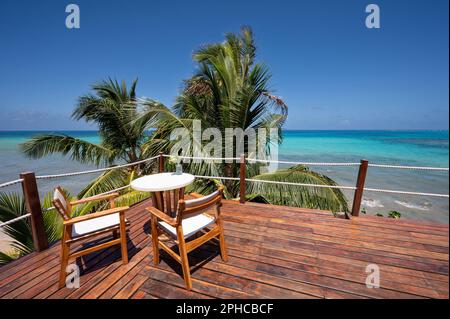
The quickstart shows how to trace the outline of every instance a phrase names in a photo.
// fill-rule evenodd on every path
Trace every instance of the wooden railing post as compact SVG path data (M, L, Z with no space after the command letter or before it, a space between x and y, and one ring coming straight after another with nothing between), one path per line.
M356 188L354 195L352 211L352 216L359 216L364 189L365 182L367 173L368 165L369 162L366 160L361 160L361 164L360 165L357 179Z
M165 171L164 166L164 156L163 152L159 152L159 172L162 173Z
M245 155L243 154L241 154L240 159L240 203L243 204L245 203L246 199L246 180L245 182L246 176L246 168Z
M34 245L36 251L40 251L44 250L48 248L48 242L45 231L42 211L39 196L35 175L33 172L26 172L20 174L20 178L23 179L22 186L25 201L27 210L31 215L31 222L32 234Z

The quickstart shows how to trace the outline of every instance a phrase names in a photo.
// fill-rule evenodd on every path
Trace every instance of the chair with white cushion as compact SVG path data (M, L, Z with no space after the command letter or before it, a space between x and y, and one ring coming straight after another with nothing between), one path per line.
M196 199L186 200L180 199L178 202L178 208L175 217L172 217L154 207L146 208L151 214L151 230L153 246L154 260L156 266L159 262L159 246L182 265L183 274L185 283L188 290L192 289L192 283L190 273L190 269L187 254L200 246L210 240L217 237L219 240L221 257L226 262L228 259L225 242L222 218L220 211L223 188L219 188L218 190L209 195L205 196L197 194L191 194ZM159 240L159 235L164 232L173 238L178 245L179 251L179 255L165 244ZM201 236L193 236L196 234L201 234Z
M70 258L75 258L115 245L121 245L121 251L123 264L128 264L128 258L126 232L126 226L125 211L130 207L115 207L115 199L120 195L117 193L112 193L107 195L95 196L70 202L60 187L57 187L54 192L53 205L63 219L63 234L61 240L61 265L59 281L59 288L64 287L66 278L66 268ZM109 200L110 209L76 217L71 217L73 206L100 200ZM93 245L88 248L77 251L71 254L70 249L71 244L80 240L89 238L106 233L112 233L113 239L108 241L103 241L97 245Z

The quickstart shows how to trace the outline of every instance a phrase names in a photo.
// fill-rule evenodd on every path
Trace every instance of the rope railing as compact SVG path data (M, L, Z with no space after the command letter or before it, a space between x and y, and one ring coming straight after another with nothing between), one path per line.
M45 179L67 177L88 174L97 173L115 169L133 166L153 160L160 156L155 156L150 158L135 162L121 165L117 165L105 168L73 172L47 175L36 176L36 179ZM252 162L273 163L297 165L316 166L360 166L360 163L344 162L307 162L287 161L267 160L263 160L252 158L245 158L246 161ZM400 165L378 164L368 164L369 167L380 168L400 169L419 170L442 171L448 172L450 168L436 167L408 166ZM177 156L182 159L193 159L214 160L229 160L240 161L240 157L204 157L182 156ZM18 179L0 184L0 188L6 187L20 183L24 180L22 179ZM171 157L171 155L163 154L162 157Z
M31 216L31 213L27 213L27 214L22 215L16 218L10 220L6 222L0 223L0 228L2 228L8 225L16 222L27 218Z
M101 196L110 194L115 192L129 188L131 185L129 184L127 185L126 185L122 187L117 188L106 192L94 195L93 196L93 197L97 196Z
M18 180L14 180L0 184L0 188L11 186L16 184L24 182L23 181L23 179L16 179Z
M264 180L254 179L247 179L246 177L245 182L264 183L283 185L292 186L313 187L318 188L343 189L348 190L356 190L357 188L353 186L333 185L316 184L302 183L289 182L275 181ZM418 192L402 191L382 189L370 188L364 188L364 191L399 194L408 195L429 196L434 197L449 198L449 195L445 194L428 193ZM197 178L212 179L229 180L240 181L240 178L236 177L213 176L193 175Z
M159 157L160 156L153 156L155 157L148 158L143 160L125 164L121 165L117 165L105 168L90 170L82 171L67 173L48 175L36 176L36 179L44 179L57 178L73 176L88 174L101 172L120 168L123 168L140 164L153 160Z
M245 160L249 162L272 163L287 164L294 165L317 166L359 166L362 164L358 162L305 162L291 161L271 160L267 159L245 158ZM369 167L384 168L398 169L421 170L444 171L448 172L450 168L440 167L416 166L395 165L385 164L369 164ZM184 156L177 156L178 158L183 159L215 160L240 161L240 157L206 157ZM164 154L163 153L162 157L172 157L172 155Z
M372 192L419 196L426 196L442 198L449 198L449 194L442 194L394 190L373 188L363 187L363 185L352 186L315 184L262 180L258 179L246 178L245 169L246 162L276 163L283 164L313 166L360 166L360 173L364 161L366 166L365 170L369 167L377 168L396 169L439 171L449 172L449 168L437 167L411 166L382 164L369 164L365 160L360 163L350 162L310 162L280 161L274 160L239 157L207 157L185 156L177 156L178 158L185 159L220 161L238 161L241 166L241 177L235 177L195 175L196 178L207 179L214 179L238 181L243 182L243 188L241 185L241 198L243 192L245 194L245 182L256 183L266 183L290 186L294 186L350 190L357 192L367 191ZM131 163L117 165L105 168L57 174L36 176L35 179L48 179L66 177L95 173L137 165L160 158L160 171L164 163L163 158L171 157L171 155L159 153L159 155L149 158ZM20 220L30 217L32 213L28 213L21 216L0 224L0 228L4 227ZM6 187L21 183L24 183L24 178L18 179L0 184L0 188ZM129 188L130 184L112 190L95 195L92 197L105 195ZM55 207L50 207L42 211L45 213L55 209Z
M181 159L186 159L203 160L222 161L238 161L241 159L238 157L201 157L189 156L185 156L178 155L175 157L177 157ZM172 157L172 155L164 154L161 156L168 158Z
M47 213L48 212L56 209L56 207L52 206L47 208L43 211L43 213Z
M449 198L449 195L447 194L426 193L420 192L403 191L393 190L382 189L372 188L364 188L364 191L374 192L385 193L408 195L425 196L432 197Z
M212 179L229 180L240 181L240 178L236 177L231 177L215 176L207 176L199 175L195 175L193 176L197 178L208 179Z
M106 171L121 168L137 165L143 163L159 158L159 156L155 156L153 157L131 163L113 166L105 168L90 170L58 174L35 176L36 180L41 179L48 179L66 177L88 174ZM31 212L18 217L2 223L0 223L0 229L6 226L31 216ZM0 188L11 186L20 183L24 182L23 178L14 180L0 184ZM100 196L105 195L128 188L131 185L127 185L99 194L93 196ZM56 208L52 206L44 210L43 213L46 213L55 209Z
M251 179L247 179L244 181L248 182L261 183L266 183L282 185L293 186L311 187L320 188L341 189L352 190L356 190L356 187L351 186L331 185L319 184L299 183L290 182L272 181L267 180Z
M440 171L444 171L448 172L449 170L449 168L437 167L431 167L411 166L394 165L384 164L375 164L369 163L368 165L369 167L380 168L398 169L417 170L421 170Z
M350 163L342 162L301 162L287 161L267 160L263 160L252 158L246 158L247 161L251 162L272 163L286 164L295 165L316 166L360 166L360 163L356 163L348 162Z

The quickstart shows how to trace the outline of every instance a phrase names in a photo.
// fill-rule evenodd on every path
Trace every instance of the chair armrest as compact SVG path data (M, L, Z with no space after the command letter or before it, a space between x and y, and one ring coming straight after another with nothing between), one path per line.
M72 224L80 222L97 218L117 213L122 213L130 208L126 206L124 207L119 207L106 210L93 213L76 217L72 218L69 220L63 222L64 225L72 225Z
M110 200L119 196L119 193L112 193L110 194L98 196L95 196L84 198L70 202L70 206L71 204L72 206L81 204L93 201L106 200Z
M189 195L195 198L201 198L205 196L198 193L193 192L195 193L190 193Z
M154 216L162 220L170 225L174 227L177 226L177 222L175 218L172 218L168 216L168 215L154 207L149 207L145 209L148 211Z

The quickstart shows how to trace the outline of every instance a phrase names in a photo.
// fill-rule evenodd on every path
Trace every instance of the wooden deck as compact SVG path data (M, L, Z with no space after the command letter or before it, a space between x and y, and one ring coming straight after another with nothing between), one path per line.
M135 205L126 216L131 222L128 245L130 260L128 265L122 267L119 249L114 247L88 255L77 262L82 268L81 287L77 289L57 288L59 265L59 245L55 244L49 249L40 253L33 253L0 268L0 298L225 298L448 298L448 274L449 230L447 225L364 216L350 220L334 218L330 213L294 208L248 203L243 205L232 201L224 201L223 211L225 220L225 229L230 258L228 264L221 261L215 242L200 248L190 254L193 283L192 292L185 291L180 266L163 252L161 264L155 267L152 262L152 251L149 232L149 214L143 209L151 203L146 202ZM365 271L368 264L377 264L380 269L380 288L366 288L365 281L367 275Z

